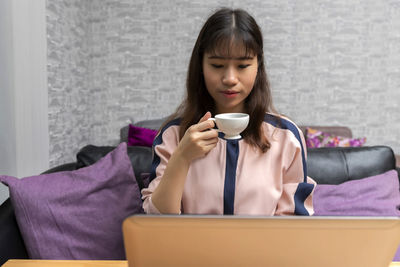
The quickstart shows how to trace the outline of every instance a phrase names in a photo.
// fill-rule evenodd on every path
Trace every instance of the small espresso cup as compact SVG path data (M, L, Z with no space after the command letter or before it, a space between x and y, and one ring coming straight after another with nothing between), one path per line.
M240 139L241 137L240 133L244 131L248 125L249 121L249 115L244 113L222 113L216 115L215 118L211 118L208 120L212 120L215 121L217 127L220 131L224 133L224 138L227 139Z

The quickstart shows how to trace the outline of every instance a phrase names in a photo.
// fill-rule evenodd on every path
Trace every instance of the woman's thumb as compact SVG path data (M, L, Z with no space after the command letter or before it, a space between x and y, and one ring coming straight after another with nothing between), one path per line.
M204 114L206 115L202 115L204 116L199 120L199 123L207 120L210 118L211 118L211 114L209 111Z

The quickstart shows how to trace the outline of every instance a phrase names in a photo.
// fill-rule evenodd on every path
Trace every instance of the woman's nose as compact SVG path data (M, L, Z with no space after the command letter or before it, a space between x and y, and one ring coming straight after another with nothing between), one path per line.
M228 67L224 73L222 80L223 83L230 86L234 85L238 83L238 75L236 71L233 67Z

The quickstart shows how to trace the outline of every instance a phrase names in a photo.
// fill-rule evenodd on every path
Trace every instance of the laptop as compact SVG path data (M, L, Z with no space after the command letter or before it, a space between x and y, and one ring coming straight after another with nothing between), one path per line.
M400 218L396 217L312 217L295 216L275 217L263 217L183 215L174 216L162 215L134 215L126 219L123 223L123 231L126 255L130 267L146 267L167 266L182 267L197 266L201 267L224 266L232 267L236 266L309 267L369 267L389 267L400 241Z

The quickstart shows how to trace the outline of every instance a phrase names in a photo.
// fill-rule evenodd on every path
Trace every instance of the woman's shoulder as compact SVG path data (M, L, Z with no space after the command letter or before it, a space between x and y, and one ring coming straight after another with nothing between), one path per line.
M264 118L264 123L270 124L271 125L277 128L286 129L290 129L294 128L299 129L299 127L290 119L286 116L281 114L271 113L265 113Z
M181 118L168 118L161 126L160 130L159 131L159 132L163 132L167 130L169 128L173 126L178 127L180 126L181 122Z
M271 113L266 113L264 117L264 121L263 123L264 125L267 129L267 133L268 133L272 136L274 133L279 132L283 135L292 135L301 143L302 143L303 135L299 127L290 119L288 117L281 114Z
M179 131L181 120L180 118L168 118L162 125L156 136L153 145L158 145L163 143L168 140L175 140L173 141L179 140Z

